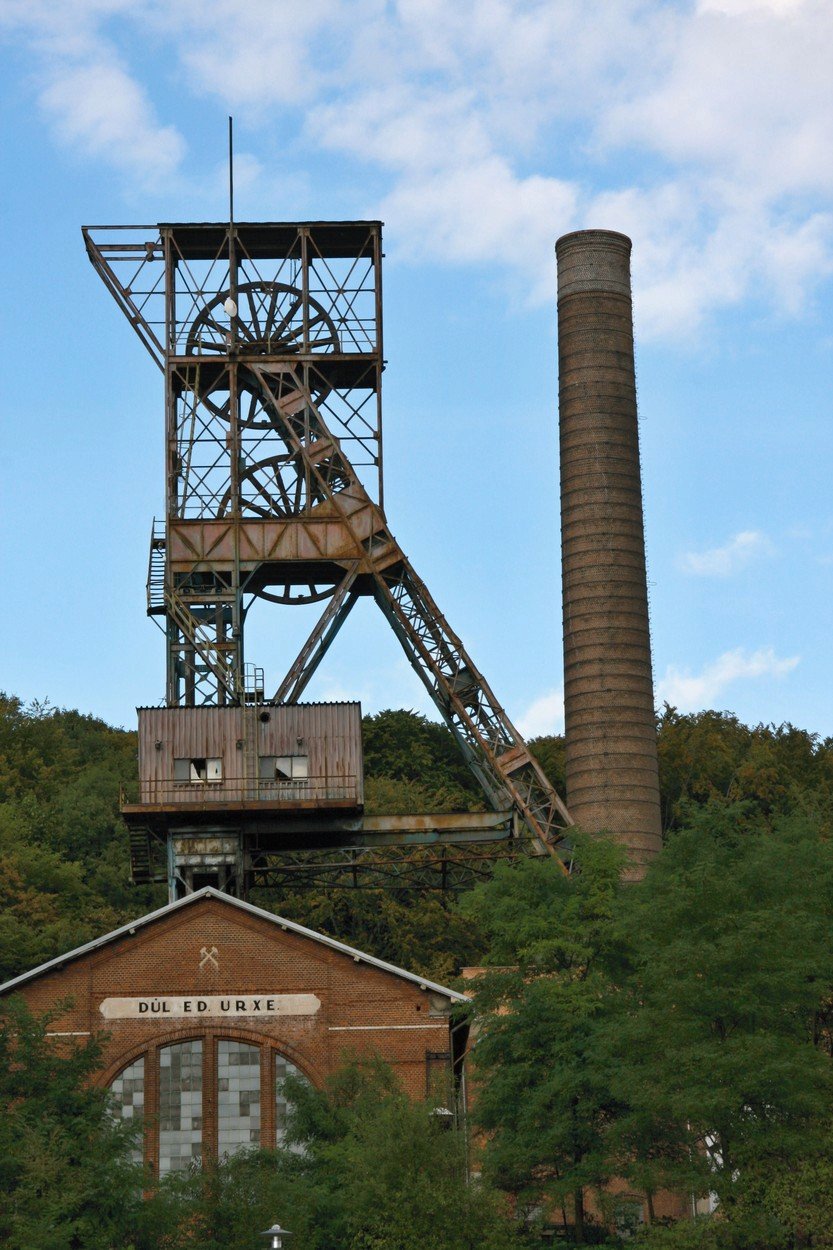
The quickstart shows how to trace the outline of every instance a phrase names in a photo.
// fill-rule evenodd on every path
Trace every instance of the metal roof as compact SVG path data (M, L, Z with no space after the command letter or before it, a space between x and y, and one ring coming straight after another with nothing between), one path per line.
M433 982L368 954L328 936L309 929L295 922L272 913L210 887L205 887L117 929L34 968L0 985L0 994L5 994L48 972L58 970L68 963L123 937L133 936L138 929L207 898L212 898L276 925L280 928L328 947L348 956L355 961L367 964L418 985L420 989L441 994L454 1002L467 1002L468 996Z

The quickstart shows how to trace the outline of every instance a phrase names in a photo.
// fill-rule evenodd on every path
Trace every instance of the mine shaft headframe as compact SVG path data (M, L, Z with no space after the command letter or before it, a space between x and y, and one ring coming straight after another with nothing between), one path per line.
M92 263L166 378L166 512L164 525L154 525L148 571L148 613L163 622L167 640L167 703L191 705L238 703L248 698L243 633L247 608L255 597L285 605L328 600L345 576L344 562L286 558L293 544L318 556L321 512L333 487L346 485L329 473L323 486L284 436L286 423L310 441L319 432L341 448L366 499L383 504L381 407L382 338L380 222L308 222L304 223L190 223L132 227L87 227L82 233ZM275 523L296 521L316 510L316 526L275 550ZM266 402L254 368L266 370L271 384Z
M511 803L539 851L563 857L570 815L392 535L381 504L366 477L367 464L381 476L381 235L379 223L272 224L249 226L186 225L119 231L115 242L104 228L84 231L91 260L166 376L168 476L166 528L152 539L148 611L167 620L169 706L247 702L243 660L244 592L285 603L329 599L323 615L280 687L275 701L296 702L359 594L374 596L496 811ZM368 414L367 396L375 403L375 420Z
M382 338L381 223L373 221L271 223L181 223L129 226L87 226L82 231L90 260L158 367L168 374L169 399L184 392L207 411L198 420L227 417L229 366L242 361L291 361L302 368L310 390L325 413L329 430L337 437L373 499L383 503L381 406ZM245 397L239 420L252 431L262 427L252 397Z

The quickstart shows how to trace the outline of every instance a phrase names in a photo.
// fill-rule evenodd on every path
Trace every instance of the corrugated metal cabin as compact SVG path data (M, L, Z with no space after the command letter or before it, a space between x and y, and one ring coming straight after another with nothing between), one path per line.
M184 811L251 808L291 811L361 811L364 799L360 703L342 703L181 708L165 707L139 709L139 804L132 808Z

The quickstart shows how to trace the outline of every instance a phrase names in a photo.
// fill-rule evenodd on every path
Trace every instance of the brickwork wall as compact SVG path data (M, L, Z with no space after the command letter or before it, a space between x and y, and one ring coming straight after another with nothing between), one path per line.
M426 1095L426 1052L450 1051L449 1019L437 1013L444 1001L416 984L213 898L205 897L28 983L19 990L34 1011L42 1011L69 997L75 1003L53 1026L57 1036L106 1031L105 1065L97 1080L105 1086L140 1054L146 1053L146 1108L156 1107L156 1055L160 1047L201 1036L206 1057L203 1118L205 1141L212 1141L216 1124L212 1073L218 1038L223 1037L273 1047L289 1059L317 1086L349 1057L379 1055L394 1068L404 1087L416 1098ZM322 1005L313 1015L281 1017L167 1018L160 1014L128 1019L104 1019L99 1009L106 998L282 995L295 993L314 994ZM270 1096L271 1051L263 1050L263 1142L274 1142L274 1098ZM148 1155L155 1162L155 1134L148 1132ZM201 959L202 951L216 948L216 961Z
M629 266L631 240L610 231L592 230L564 235L556 245L558 264L559 385L566 765L566 802L574 822L585 830L610 832L627 850L630 877L640 877L661 847L661 820L645 558Z

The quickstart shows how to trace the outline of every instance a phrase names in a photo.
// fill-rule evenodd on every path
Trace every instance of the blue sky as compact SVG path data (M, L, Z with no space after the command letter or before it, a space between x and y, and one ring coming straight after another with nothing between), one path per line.
M682 709L727 708L749 723L788 721L826 736L833 733L831 618L833 414L833 7L828 0L398 0L0 0L3 152L3 511L6 600L0 686L132 726L135 705L158 702L165 688L162 636L143 614L150 517L162 514L162 379L87 262L80 224L224 218L226 115L236 116L236 216L240 219L381 218L385 223L385 440L387 513L394 533L512 717L530 735L562 726L554 239L570 229L605 226L632 235L638 374L656 692ZM360 604L307 695L432 710L377 610ZM312 622L306 611L264 608L251 616L248 650L275 687Z

